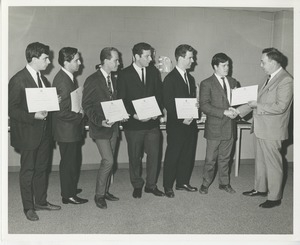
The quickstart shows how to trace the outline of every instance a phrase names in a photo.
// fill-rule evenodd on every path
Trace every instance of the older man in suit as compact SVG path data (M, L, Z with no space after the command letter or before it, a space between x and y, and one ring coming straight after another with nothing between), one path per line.
M24 212L27 219L31 221L37 221L39 218L35 211L38 210L58 210L62 207L47 202L47 181L48 183L47 169L50 163L51 137L50 119L47 111L41 111L33 113L29 113L27 105L25 90L27 88L49 87L50 85L46 78L40 72L45 70L50 63L49 56L49 46L36 42L28 45L26 49L26 59L28 63L25 68L20 71L10 79L8 88L9 92L9 97L8 110L10 119L11 135L11 145L18 150L20 150L21 156L21 167L19 177L21 194Z
M282 194L283 166L282 157L280 152L283 140L288 139L288 125L290 114L290 110L293 97L293 78L284 70L282 66L284 62L284 56L281 52L274 48L267 48L262 51L261 62L261 66L268 76L259 86L257 101L250 101L248 104L238 107L238 114L243 117L253 110L252 132L254 132L255 160L255 181L253 190L242 193L247 196L267 196L267 200L258 207L267 208L272 208L281 204Z
M96 65L97 71L87 78L84 85L82 105L84 110L88 117L89 129L89 135L95 142L102 158L98 172L96 183L96 188L94 200L95 200L96 206L102 209L106 209L107 205L106 200L113 201L117 201L120 199L109 192L110 179L114 162L114 155L117 141L119 134L119 122L109 122L105 117L103 110L101 106L101 102L113 100L117 99L116 80L116 74L113 73L117 71L119 64L119 51L113 47L105 47L100 54L100 65Z
M162 85L159 72L153 65L148 66L152 60L152 53L153 49L148 43L139 43L134 46L132 51L134 62L129 66L120 72L117 83L118 87L118 97L123 99L125 107L130 115L128 122L124 123L125 136L128 144L129 166L130 177L131 183L134 188L133 195L134 198L141 198L144 181L141 175L143 153L147 153L146 168L147 175L146 179L145 192L154 194L156 196L164 196L164 193L157 188L157 175L159 163L159 149L160 141L159 118L157 117L149 118L141 120L136 113L131 100L141 99L146 97L155 96L158 104L162 110Z
M207 194L209 186L211 185L215 175L216 164L218 165L219 179L219 189L223 190L231 194L235 193L234 189L230 186L229 166L230 157L234 141L235 129L235 121L233 120L237 115L237 113L230 109L231 94L231 90L237 87L237 81L233 78L228 76L230 59L225 53L218 53L213 56L211 63L214 73L214 74L200 83L200 108L202 112L206 114L207 118L205 122L205 129L204 136L206 139L207 144L205 161L203 171L203 181L199 190L200 194Z
M81 157L81 146L84 134L83 111L76 112L72 111L71 93L78 88L77 81L73 74L78 71L81 64L80 57L77 49L72 47L64 47L59 52L58 61L62 68L59 71L54 78L52 86L56 87L58 95L61 97L60 107L60 111L54 112L52 117L53 121L53 137L58 143L61 159L59 168L60 172L61 194L63 204L82 204L87 202L87 199L83 199L77 196L78 192L77 186L80 173Z
M175 104L175 98L196 98L196 88L194 78L187 72L191 67L194 60L195 49L188 44L178 45L175 51L175 56L177 63L176 67L165 77L163 84L163 99L167 114L167 146L165 154L163 180L164 190L167 197L172 198L175 196L173 189L174 182L176 179L176 190L183 190L191 192L197 191L197 188L190 185L190 178L193 170L197 138L197 129L196 120L192 118L184 119L178 119Z

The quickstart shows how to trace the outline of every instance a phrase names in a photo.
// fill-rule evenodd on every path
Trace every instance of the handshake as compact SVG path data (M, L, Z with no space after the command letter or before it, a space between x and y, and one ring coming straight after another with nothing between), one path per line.
M229 107L228 109L224 111L224 115L232 119L236 118L240 112L238 111L239 110L232 107Z

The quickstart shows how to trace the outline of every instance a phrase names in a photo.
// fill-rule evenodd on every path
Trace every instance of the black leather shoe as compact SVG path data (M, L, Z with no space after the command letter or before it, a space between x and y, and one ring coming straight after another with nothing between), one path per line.
M202 184L199 190L199 193L202 194L208 194L208 187L206 187L203 185Z
M156 196L165 196L165 194L156 187L153 189L145 187L144 191L147 193L151 193L155 195Z
M142 188L134 188L134 190L132 196L135 198L141 198L142 194Z
M38 221L39 219L38 215L36 213L33 209L28 209L30 210L24 211L24 212L27 219L31 221Z
M45 210L49 211L53 211L60 210L61 208L61 206L55 205L48 202L47 201L46 205L41 205L35 204L35 210L38 211Z
M173 189L171 188L164 188L165 194L168 198L174 198L175 195Z
M96 197L95 195L94 199L97 207L102 208L100 209L105 209L107 208L107 204L105 200L105 197Z
M82 189L78 188L77 190L76 188L76 194L78 194L82 192Z
M233 194L237 192L232 188L230 184L227 185L219 185L219 189L222 190L223 190L231 194Z
M88 200L87 199L83 199L76 196L68 198L62 198L62 202L65 204L83 204L88 202Z
M253 189L254 190L243 192L242 194L246 196L267 196L267 192L259 192Z
M111 201L118 201L119 199L119 198L108 192L105 194L105 199Z
M184 184L184 185L177 186L176 184L176 190L185 190L190 192L194 192L198 190L196 187L192 187L192 186L188 184Z
M263 203L259 205L259 207L264 208L273 208L273 207L281 205L281 200L276 200L274 201L268 200Z

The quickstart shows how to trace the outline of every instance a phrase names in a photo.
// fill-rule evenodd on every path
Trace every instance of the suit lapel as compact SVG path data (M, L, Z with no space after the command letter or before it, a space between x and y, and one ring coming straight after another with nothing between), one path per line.
M110 96L106 82L106 78L105 78L100 70L97 71L97 72L99 79L99 81L98 86L99 86L101 90L105 91L106 98L109 99L110 99Z
M29 72L26 67L25 67L23 71L24 71L24 74L26 78L28 85L29 88L34 88L38 87L34 79Z
M137 85L138 86L141 88L144 88L145 86L142 82L139 75L132 64L130 67L131 71L132 70L130 74L132 74L133 78L132 79ZM147 82L147 76L148 72L146 72L146 84Z
M187 97L189 97L188 85L186 84L183 78L180 73L177 69L178 68L174 68L175 73L177 77L177 79L176 79L178 82L180 86L180 87L184 88L184 90L188 96L184 96Z
M220 93L222 97L226 98L226 100L228 100L225 94L224 90L219 81L215 75L212 75L212 76L214 87L216 87L219 92Z

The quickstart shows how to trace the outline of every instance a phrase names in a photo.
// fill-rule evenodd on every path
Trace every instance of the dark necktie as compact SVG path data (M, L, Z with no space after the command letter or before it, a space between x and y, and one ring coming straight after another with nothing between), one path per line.
M78 87L78 83L75 77L74 76L73 81L75 88L76 90Z
M266 87L271 77L271 75L269 75L267 80L266 81L266 82L264 86L265 87Z
M185 71L184 75L185 83L186 83L188 87L188 91L190 95L190 88L189 83L187 78L187 74Z
M142 83L145 84L144 73L144 68L140 69L142 70Z
M110 97L111 100L112 98L112 93L113 95L111 84L110 74L109 76L108 74L107 79L107 85Z
M38 87L41 88L43 87L42 84L38 71L37 74Z
M225 79L226 78L222 77L221 78L223 82L223 88L226 96L227 98L227 88L225 83Z

